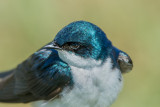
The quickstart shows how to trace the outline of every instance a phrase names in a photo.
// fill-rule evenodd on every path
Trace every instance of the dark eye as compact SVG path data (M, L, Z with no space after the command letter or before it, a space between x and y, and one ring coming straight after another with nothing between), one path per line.
M80 44L78 43L69 42L67 43L64 45L63 44L63 49L70 50L71 51L78 50L76 49L80 48Z
M74 50L76 50L81 46L78 44L71 44L69 47Z

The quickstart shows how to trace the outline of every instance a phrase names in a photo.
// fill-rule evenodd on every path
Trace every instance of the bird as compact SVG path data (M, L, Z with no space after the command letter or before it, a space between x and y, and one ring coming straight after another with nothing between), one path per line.
M96 25L90 22L81 20L82 21L76 21L69 24L60 30L55 36L54 40L45 45L30 56L16 67L13 69L0 73L0 102L7 103L28 103L32 102L33 107L110 107L114 101L115 101L123 86L123 79L122 74L126 73L131 71L133 67L132 61L129 55L125 52L113 46L111 41L107 37L105 33Z

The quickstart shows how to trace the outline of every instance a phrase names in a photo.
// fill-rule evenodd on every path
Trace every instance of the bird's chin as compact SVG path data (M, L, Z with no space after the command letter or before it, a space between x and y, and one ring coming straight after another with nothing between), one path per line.
M103 62L101 61L97 61L94 59L88 58L84 58L80 56L76 55L73 53L68 52L63 50L58 50L58 54L61 59L65 62L72 66L78 67L81 68L87 68L91 67L98 66Z

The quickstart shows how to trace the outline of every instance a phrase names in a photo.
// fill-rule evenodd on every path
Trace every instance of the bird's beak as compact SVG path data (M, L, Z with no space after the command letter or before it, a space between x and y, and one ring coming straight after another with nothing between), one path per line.
M55 42L53 42L45 46L45 48L50 49L52 49L61 50L62 48L58 46Z

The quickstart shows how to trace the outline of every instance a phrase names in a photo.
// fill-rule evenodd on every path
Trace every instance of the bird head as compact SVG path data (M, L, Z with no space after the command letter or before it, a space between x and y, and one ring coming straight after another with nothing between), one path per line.
M107 59L105 58L111 58L114 65L119 66L118 61L121 63L118 59L121 51L114 47L109 39L107 38L105 33L97 26L89 22L83 21L76 21L66 26L61 30L58 33L55 38L50 44L46 45L47 48L53 48L57 50L61 59L63 59L65 62L75 66L81 66L79 67L90 66L99 65ZM116 57L115 55L116 52Z

